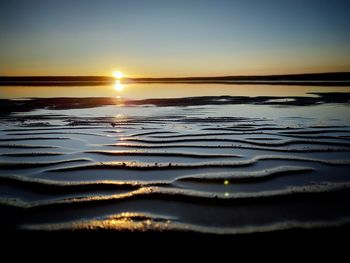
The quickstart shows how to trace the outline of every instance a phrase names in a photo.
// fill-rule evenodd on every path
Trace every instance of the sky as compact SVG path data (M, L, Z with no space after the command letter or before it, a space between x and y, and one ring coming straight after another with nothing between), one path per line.
M55 75L111 75L114 70L119 70L129 77L166 77L276 74L335 71L350 71L350 1L346 0L240 0L146 0L94 0L0 0L0 76Z

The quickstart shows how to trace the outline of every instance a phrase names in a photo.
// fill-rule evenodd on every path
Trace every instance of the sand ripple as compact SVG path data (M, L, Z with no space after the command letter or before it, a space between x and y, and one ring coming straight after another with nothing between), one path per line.
M2 227L12 229L41 230L87 229L92 230L104 229L112 231L190 231L207 233L230 234L274 231L294 228L341 227L350 223L350 185L348 172L350 165L350 128L345 121L337 124L317 124L304 117L291 117L280 120L258 117L223 116L240 114L227 112L222 116L207 116L205 112L210 112L210 106L194 109L173 105L177 100L149 101L175 107L174 114L157 113L145 114L155 108L139 106L143 116L129 116L122 118L111 116L81 116L73 112L69 115L53 114L42 115L33 113L2 117L0 152L0 206ZM261 98L251 99L259 104L279 102ZM197 100L194 106L202 106L201 102Z

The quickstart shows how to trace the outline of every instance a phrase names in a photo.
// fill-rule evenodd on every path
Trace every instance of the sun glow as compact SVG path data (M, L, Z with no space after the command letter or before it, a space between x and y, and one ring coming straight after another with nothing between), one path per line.
M114 71L113 74L114 78L117 78L115 79L119 80L123 78L123 73L119 71Z

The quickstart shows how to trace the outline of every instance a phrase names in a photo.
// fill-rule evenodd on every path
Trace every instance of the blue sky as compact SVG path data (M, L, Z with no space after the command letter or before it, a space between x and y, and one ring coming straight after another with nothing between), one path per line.
M170 1L145 1L79 0L75 1L33 0L2 0L0 4L0 75L107 75L117 69L131 76L195 76L253 74L271 74L305 72L350 71L350 1L300 0L260 1L256 0Z

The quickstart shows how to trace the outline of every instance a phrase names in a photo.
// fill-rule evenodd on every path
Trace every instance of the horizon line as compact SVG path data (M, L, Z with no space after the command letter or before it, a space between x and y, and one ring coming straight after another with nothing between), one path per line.
M277 84L284 85L310 85L323 86L327 85L336 86L350 86L350 72L326 72L322 73L310 73L296 74L274 75L259 75L255 76L251 75L245 76L228 76L206 77L178 77L156 78L126 78L120 79L110 76L32 76L10 77L0 77L0 86L48 86L52 85L59 86L94 86L109 85L118 82L123 82L124 84L137 83L148 83L181 84L179 83L188 84L268 84L273 85Z
M186 76L168 77L170 76L164 77L154 77L150 76L146 77L124 77L121 79L127 80L127 79L131 80L144 79L192 79L215 78L241 78L248 77L246 78L261 77L275 77L282 76L280 77L289 76L300 76L315 75L350 74L350 71L325 71L321 72L317 72L297 73L270 74L245 75L244 74L234 75L228 75L206 76ZM0 78L82 78L86 77L97 78L106 78L115 79L115 77L106 75L0 75Z

